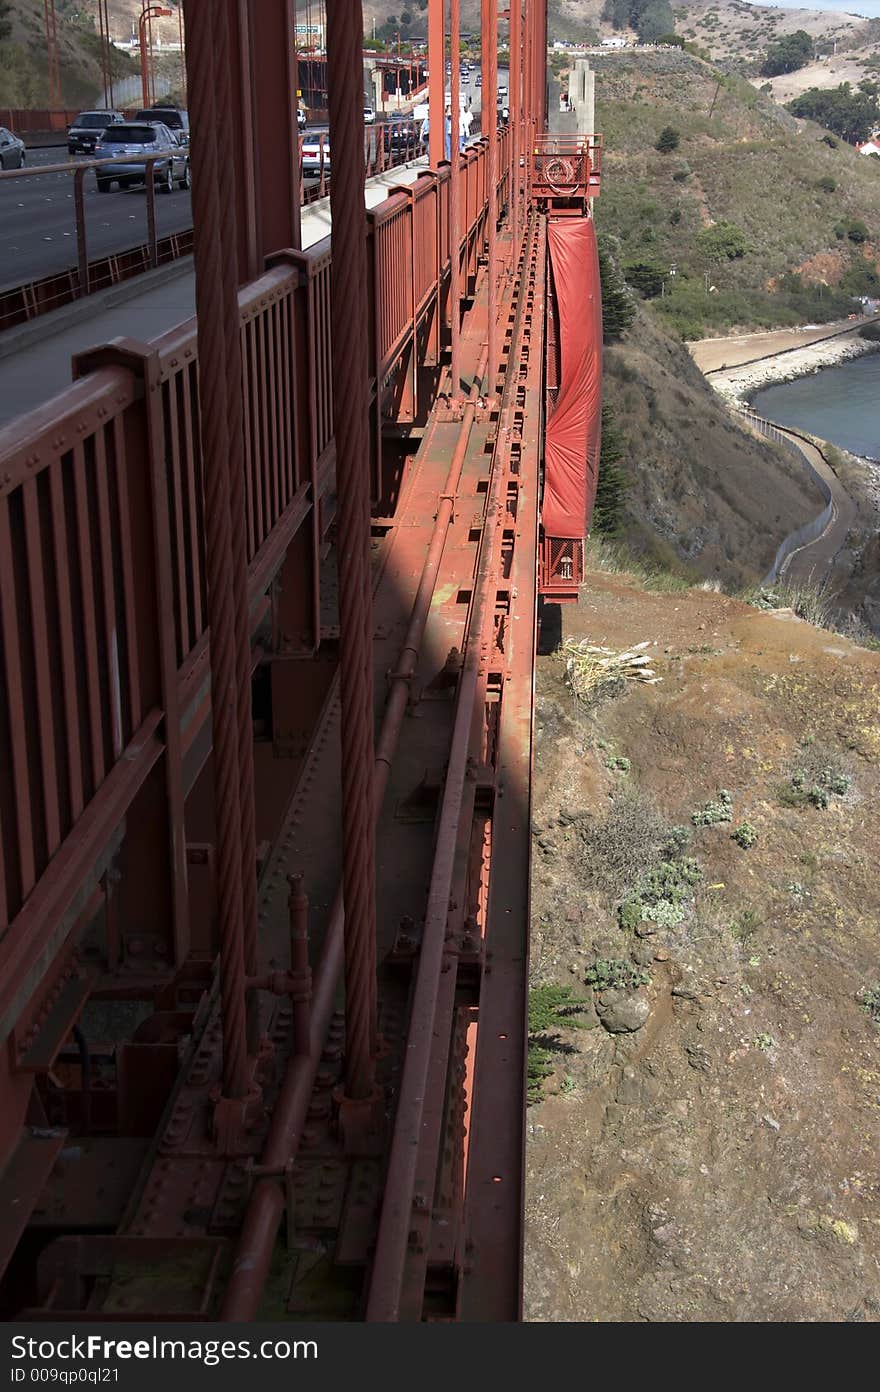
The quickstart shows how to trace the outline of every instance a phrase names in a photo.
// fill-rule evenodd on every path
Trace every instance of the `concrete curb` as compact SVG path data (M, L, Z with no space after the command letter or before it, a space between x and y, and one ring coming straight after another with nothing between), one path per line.
M91 318L107 310L134 299L183 275L192 274L194 267L193 255L188 255L173 262L136 276L40 316L29 323L17 326L0 334L0 360L64 331L73 323Z

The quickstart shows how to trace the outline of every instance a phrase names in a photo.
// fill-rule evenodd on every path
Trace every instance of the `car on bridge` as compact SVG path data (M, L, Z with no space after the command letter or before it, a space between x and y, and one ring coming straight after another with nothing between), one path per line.
M374 124L376 117L375 109L369 105L364 105L364 120L365 124Z
M17 169L23 168L26 162L26 155L24 142L10 130L4 127L0 127L0 170Z
M120 111L106 109L80 112L68 130L68 153L72 155L80 153L89 155L93 154L103 131L112 124L119 123L125 119Z
M179 143L188 145L190 140L189 116L187 111L173 106L157 103L152 107L138 111L133 118L135 122L160 122L177 135Z
M304 140L302 147L301 162L303 172L310 174L321 174L323 159L323 171L325 175L329 174L330 168L330 148L329 139L325 137L322 148L319 137Z
M417 129L416 124L410 116L401 112L390 112L382 129L382 135L385 154L408 150L411 146L414 150L417 143Z
M152 167L154 180L161 192L172 193L176 183L182 190L191 187L190 165L187 148L175 133L159 122L147 123L134 122L116 124L106 129L96 147L98 157L132 157L123 163L96 168L97 190L102 193L110 192L114 181L121 188L147 183L147 156L160 155Z

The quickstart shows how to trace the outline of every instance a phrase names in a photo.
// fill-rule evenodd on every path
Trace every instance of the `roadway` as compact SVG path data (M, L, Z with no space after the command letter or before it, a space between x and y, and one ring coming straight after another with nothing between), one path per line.
M72 173L47 173L0 181L0 290L13 288L69 269L77 264L77 243ZM83 186L89 260L93 260L143 244L148 240L146 198L143 187L98 194L93 173L87 175ZM192 227L191 197L188 191L176 190L170 195L156 194L157 233L161 237ZM57 149L30 149L26 160L29 170L63 162L66 155ZM71 170L76 167L76 160L69 160Z
M48 173L0 181L0 292L75 268L78 260L72 173ZM87 175L83 186L89 260L94 260L142 245L148 240L146 199L143 187L98 194L93 173ZM161 237L188 230L192 225L191 197L188 191L176 190L170 194L156 194L157 233ZM68 158L63 147L28 149L27 166L31 170L67 162L71 171L78 165L76 158ZM482 88L476 85L477 69L462 82L462 93L469 98L474 116L480 115ZM312 140L330 132L326 122L309 124L305 137ZM500 68L498 75L499 86L508 86L508 69ZM305 179L307 193L318 187L318 178Z
M100 293L0 335L0 426L43 404L71 383L71 357L121 335L148 342L195 314L195 277L191 258L184 258L175 266L148 273L107 292ZM399 166L367 181L364 204L370 209L388 197L389 188L413 182L427 165L425 157L406 166ZM330 199L326 197L302 208L302 245L305 250L331 233Z

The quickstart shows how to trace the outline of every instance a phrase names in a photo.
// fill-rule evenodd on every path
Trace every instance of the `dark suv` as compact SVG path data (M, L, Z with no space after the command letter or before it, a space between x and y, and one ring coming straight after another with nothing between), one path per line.
M418 153L419 135L419 126L407 115L397 112L393 112L388 115L382 129L382 135L385 154L411 151L414 155Z
M109 192L114 182L118 182L121 188L146 183L146 156L163 155L152 167L154 180L161 192L172 193L176 183L182 189L190 188L190 168L187 147L181 144L177 135L163 124L155 121L150 123L126 122L108 127L103 134L96 151L99 157L132 157L124 162L96 169L97 190L102 193Z
M113 124L124 120L122 113L112 110L95 110L80 113L68 130L68 154L84 153L92 154L104 129Z
M177 135L181 143L189 145L190 130L188 112L172 106L164 106L160 102L153 107L138 111L133 120L140 122L160 122Z

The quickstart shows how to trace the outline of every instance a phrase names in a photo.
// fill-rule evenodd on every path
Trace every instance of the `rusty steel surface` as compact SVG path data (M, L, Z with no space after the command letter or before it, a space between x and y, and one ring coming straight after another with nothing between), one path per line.
M0 1019L7 1046L0 1064L0 1199L15 1204L16 1224L4 1234L1 1309L35 1319L333 1317L378 1320L512 1320L520 1315L532 696L539 548L544 220L528 199L532 160L519 161L537 124L546 40L535 2L511 20L511 123L446 161L443 145L444 4L432 0L430 74L441 103L436 166L365 211L364 175L387 151L363 129L360 6L337 4L328 16L332 239L299 251L299 175L290 86L297 55L281 51L291 0L272 0L269 30L257 34L249 7L187 0L187 75L193 120L223 139L193 146L197 319L148 344L122 339L77 358L74 384L40 409L0 430L0 765ZM495 109L498 0L485 0L484 76ZM287 150L287 172L273 192L273 167Z
M342 830L346 1021L346 1067L340 1119L352 1147L363 1147L375 1108L376 996L376 933L375 836L372 785L373 748L371 671L372 615L370 596L370 481L367 467L369 433L367 367L368 311L366 292L366 218L364 202L362 63L360 6L331 6L327 27L328 79L334 167L331 194L335 255L331 305L332 371L338 500L337 537L339 559L340 696L342 728ZM415 225L415 203L409 217Z

